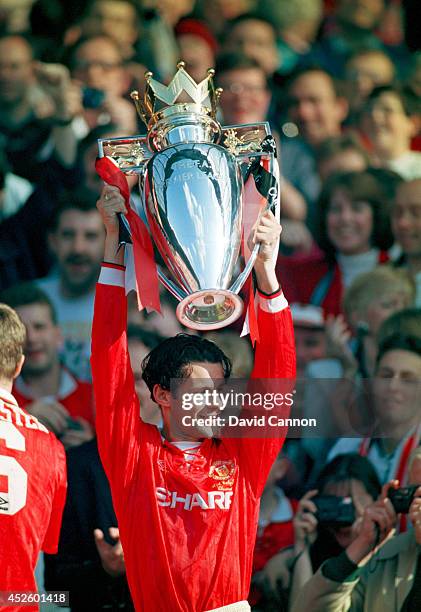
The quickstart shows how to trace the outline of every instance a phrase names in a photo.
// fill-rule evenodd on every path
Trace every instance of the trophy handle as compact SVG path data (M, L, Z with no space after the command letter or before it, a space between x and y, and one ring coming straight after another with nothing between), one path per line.
M260 246L258 243L254 247L249 259L244 269L237 278L231 286L229 290L234 293L238 294L245 282L254 265Z
M269 152L269 150L259 153L255 157L255 159L260 159L265 156L269 161L269 170L266 175L271 176L273 180L272 184L265 195L267 201L264 212L269 209L277 216L276 211L280 203L279 180L279 167L277 166L276 153L276 148L273 152ZM256 244L253 249L244 269L230 287L230 291L237 294L239 293L252 269L256 260L259 251L260 245ZM256 184L256 186L262 195L262 187ZM269 147L272 144L267 138ZM242 155L237 157L243 157Z
M157 264L158 276L160 281L165 288L180 302L188 296L187 292L181 289L163 273Z

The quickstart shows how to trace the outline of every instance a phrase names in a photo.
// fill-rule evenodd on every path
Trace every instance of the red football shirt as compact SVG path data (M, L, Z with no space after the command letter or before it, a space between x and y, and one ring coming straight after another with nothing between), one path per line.
M125 557L127 578L136 609L144 611L201 612L247 599L249 589L260 499L271 465L282 447L283 439L206 439L189 461L181 450L163 439L157 428L142 422L127 348L126 323L127 303L123 286L124 272L116 266L104 266L97 286L92 343L92 369L97 412L96 421L100 454L109 479ZM291 315L285 299L281 293L269 301L261 295L258 316L260 340L256 349L254 376L262 378L287 378L295 376L295 353Z
M64 448L61 444L37 419L20 408L12 395L0 388L0 551L1 559L0 582L0 591L36 591L34 571L40 550L50 553L57 552L62 513L66 495L66 464ZM39 610L37 605L29 606L11 605L1 608L2 612Z

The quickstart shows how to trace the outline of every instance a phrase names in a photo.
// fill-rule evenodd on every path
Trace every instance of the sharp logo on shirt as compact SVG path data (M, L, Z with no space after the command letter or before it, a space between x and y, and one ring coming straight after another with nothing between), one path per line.
M171 508L182 507L187 511L191 511L197 508L204 510L213 510L217 509L228 510L231 506L233 491L213 491L202 494L197 493L191 494L187 493L183 495L175 491L169 491L163 487L156 487L156 495L159 506Z
M216 481L216 487L220 490L225 490L232 489L234 482L235 466L235 462L231 460L219 460L213 462L209 470L209 477Z

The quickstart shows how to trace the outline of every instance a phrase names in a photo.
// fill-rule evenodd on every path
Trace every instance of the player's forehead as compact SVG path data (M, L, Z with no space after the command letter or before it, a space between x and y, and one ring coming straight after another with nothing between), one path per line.
M189 374L186 378L190 381L203 380L211 379L212 380L219 380L224 378L224 371L223 367L221 363L214 363L203 361L205 362L191 362L189 369Z
M220 388L225 383L223 365L219 363L199 362L192 362L188 367L185 378L184 376L182 380L172 380L172 385L176 385L179 390L183 393L201 393L206 391Z

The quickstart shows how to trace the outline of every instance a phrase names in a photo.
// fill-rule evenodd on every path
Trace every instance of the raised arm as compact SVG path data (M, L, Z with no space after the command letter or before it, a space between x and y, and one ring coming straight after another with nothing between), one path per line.
M112 481L115 469L115 480L124 485L123 479L128 480L132 475L138 460L141 423L139 402L136 395L133 375L127 345L127 303L124 286L123 248L118 251L118 227L117 212L125 212L125 204L117 188L106 186L103 190L97 206L102 216L106 231L104 261L96 291L92 339L92 355L91 359L96 411L96 425L100 455L108 476Z
M253 243L259 242L261 246L254 268L258 287L258 322L260 339L256 346L254 367L251 378L294 378L296 374L295 345L292 318L288 304L284 296L275 271L276 263L275 253L278 249L281 228L272 213L268 211L263 215L252 239Z
M256 344L255 359L249 390L262 396L268 394L292 392L295 378L295 346L291 313L275 273L276 258L281 228L272 213L268 211L263 215L258 224L252 242L261 244L255 268L258 291L258 316L259 340ZM257 496L261 495L270 469L283 444L288 428L283 426L271 428L266 426L255 431L251 428L243 433L243 437L239 441L242 460L251 487ZM289 408L282 409L282 417L289 417ZM259 412L267 417L271 414L262 408ZM274 379L289 379L275 384ZM252 411L254 413L256 409L254 404Z

